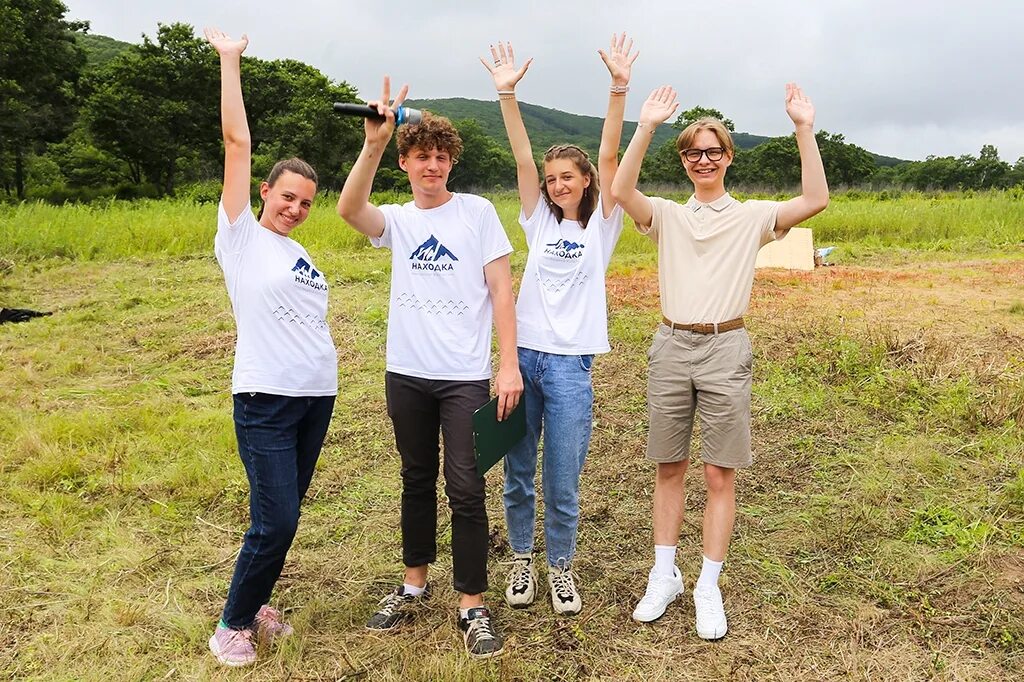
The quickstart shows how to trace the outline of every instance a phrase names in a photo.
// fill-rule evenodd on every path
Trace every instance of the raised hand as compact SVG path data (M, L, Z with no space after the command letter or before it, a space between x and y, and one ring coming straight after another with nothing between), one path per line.
M630 55L634 43L631 38L627 40L625 32L620 35L612 35L609 51L598 50L600 56L609 70L613 85L628 85L630 78L632 64L639 55L638 51Z
M207 40L220 56L240 56L244 51L248 44L248 39L246 34L242 35L241 39L235 40L217 28L205 27L204 34Z
M655 126L667 120L673 115L679 106L676 92L671 86L663 86L654 90L644 103L640 112L639 123Z
M811 101L795 83L786 83L786 112L797 127L804 126L813 127L815 111Z
M386 146L392 135L396 126L395 110L405 101L408 91L408 85L403 85L398 94L392 102L390 98L390 76L384 76L381 99L367 102L368 106L376 108L385 118L381 120L367 117L364 123L365 136L367 141Z
M528 59L520 68L516 69L514 53L511 43L502 44L499 40L497 49L494 45L489 46L492 57L493 65L481 58L480 61L493 77L497 91L503 91L513 90L518 82L522 79L533 60L532 58Z

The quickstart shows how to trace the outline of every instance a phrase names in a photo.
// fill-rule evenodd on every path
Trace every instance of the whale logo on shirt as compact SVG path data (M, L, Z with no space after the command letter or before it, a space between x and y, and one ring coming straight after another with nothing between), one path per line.
M560 239L552 243L545 244L545 253L558 257L566 259L573 259L582 257L585 245L564 239Z
M454 261L460 260L432 234L428 239L414 250L410 256L410 266L413 271L424 272L454 272ZM445 257L448 262L441 262Z

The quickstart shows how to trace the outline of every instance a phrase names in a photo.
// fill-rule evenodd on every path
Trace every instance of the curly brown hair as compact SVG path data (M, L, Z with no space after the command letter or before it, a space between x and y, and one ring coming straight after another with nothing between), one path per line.
M462 151L462 141L457 130L448 118L424 112L420 123L403 125L398 128L397 143L398 154L406 157L413 148L419 148L427 151L434 149L448 153L451 157L453 163L457 161Z

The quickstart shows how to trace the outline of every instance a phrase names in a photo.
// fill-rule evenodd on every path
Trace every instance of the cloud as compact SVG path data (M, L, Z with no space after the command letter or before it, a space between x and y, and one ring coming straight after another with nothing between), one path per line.
M1010 162L1023 155L1024 89L1010 77L1024 61L1024 42L1019 39L1024 3L1007 0L982 2L865 0L686 3L639 0L618 4L573 0L502 4L395 0L385 3L232 1L216 3L201 1L112 3L95 0L66 0L72 17L92 20L93 32L135 42L142 32L153 35L158 21L216 25L233 34L249 33L251 54L266 58L294 58L314 65L336 80L349 81L365 98L376 98L383 73L410 84L412 97L494 98L492 82L477 60L494 40L512 40L519 56L536 60L519 89L523 101L583 114L602 116L607 103L607 73L597 54L614 31L628 30L639 50L626 116L635 119L647 93L665 82L677 88L683 108L699 105L718 108L735 121L738 130L768 135L787 134L792 129L783 107L784 83L796 80L812 98L818 111L818 125L878 153L906 158L976 153L984 143L995 144Z

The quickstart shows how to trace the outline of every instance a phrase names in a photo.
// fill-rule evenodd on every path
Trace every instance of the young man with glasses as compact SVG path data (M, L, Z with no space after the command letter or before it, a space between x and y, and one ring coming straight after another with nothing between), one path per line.
M735 200L724 189L725 174L734 157L733 139L721 121L705 117L688 126L678 137L677 146L683 167L695 190L685 205L642 194L636 187L642 161L657 126L667 120L677 110L676 91L666 86L654 91L643 106L638 126L611 187L613 197L635 221L638 230L657 243L659 254L659 290L663 319L649 350L648 400L650 423L647 457L657 464L653 504L654 563L645 594L632 614L640 622L655 621L683 591L682 577L674 561L684 508L684 486L695 414L700 417L703 466L708 495L703 522L703 566L693 591L697 634L712 641L726 635L727 622L718 581L734 525L736 469L751 466L750 413L752 350L742 317L748 307L757 252L766 243L784 237L790 228L827 208L829 190L813 130L814 106L795 84L786 85L786 110L793 122L801 160L802 194L785 202Z

